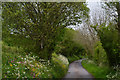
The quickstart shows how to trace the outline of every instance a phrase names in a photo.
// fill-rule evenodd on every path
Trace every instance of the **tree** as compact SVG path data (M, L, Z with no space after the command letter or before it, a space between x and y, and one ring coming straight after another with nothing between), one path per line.
M119 33L118 37L119 35L120 37L120 1L118 2L105 2L105 3L103 7L104 9L105 7L105 9L108 13L114 20L117 24L116 30L117 29Z
M55 48L56 48L55 51L55 53L61 54L67 57L74 56L72 55L76 55L80 57L82 57L79 55L84 55L85 50L84 50L83 46L80 45L82 44L80 44L75 40L74 39L76 35L77 33L78 35L78 31L72 29L66 28L65 27L65 32L62 39L57 45Z
M112 21L110 21L108 26L110 27L103 30L107 30L104 32L107 32L106 35L107 38L108 38L108 36L109 36L109 37L109 39L104 39L104 40L102 38L103 45L104 43L103 47L107 50L105 51L110 51L107 53L113 53L111 55L111 59L108 60L112 60L111 61L111 65L116 65L120 63L120 58L119 60L120 54L120 1L118 2L105 2L105 4L103 4L103 8L107 11L107 14L109 14L111 20L112 18ZM107 43L112 45L107 46L105 45L106 43L104 42L109 42ZM114 39L111 39L110 40L110 33L111 35L111 37ZM114 60L112 58L114 55ZM109 35L108 34L107 36L107 33L109 32ZM112 61L115 61L114 64ZM101 30L100 34L102 32ZM105 40L107 40L107 41L103 41ZM114 42L114 43L111 42L115 41ZM116 27L116 31L115 29ZM118 31L118 35L117 33Z
M87 8L85 3L84 2L76 3L62 3L64 2L59 3L51 2L53 3L47 2L37 2L31 3L33 2L19 3L14 2L12 3L3 3L3 14L2 16L4 20L3 19L3 24L4 28L2 29L6 29L5 28L11 32L11 31L15 34L19 35L23 35L24 37L28 37L36 41L36 52L39 53L40 51L40 55L46 53L47 57L47 58L51 58L51 54L54 49L54 47L56 44L56 43L60 37L62 35L59 35L65 27L72 24L72 25L78 23L82 22L83 21L79 19L86 19L87 16L88 18L88 13L89 9ZM43 52L46 51L48 52Z
M118 22L117 18L118 20L118 15L116 14L116 10L117 10L114 6L112 9L106 6L105 5L107 4L104 4L104 9L97 9L95 14L98 14L93 16L92 17L92 21L90 23L92 28L94 28L94 31L95 29L97 36L98 34L98 39L99 37L101 44L102 42L102 46L105 50L110 67L111 66L112 66L116 65L120 63L119 56L120 55L119 50L119 43L120 45L119 40L119 34L118 36L119 30L115 28L119 27L118 26L118 24L117 26ZM97 49L96 49L97 47L95 48L98 52L97 51L97 55L99 53L103 53L98 51L100 50L100 51L102 51L100 48L102 47L98 46L99 49ZM106 13L105 14L106 9L108 12ZM109 10L107 10L107 9L111 9ZM116 22L115 20L116 18Z

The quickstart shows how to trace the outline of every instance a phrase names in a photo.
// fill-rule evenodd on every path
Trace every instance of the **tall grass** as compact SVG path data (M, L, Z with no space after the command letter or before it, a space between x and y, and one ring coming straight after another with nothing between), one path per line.
M110 68L106 66L102 66L100 67L92 61L90 60L83 60L82 63L83 67L96 78L107 78L106 75L112 70Z

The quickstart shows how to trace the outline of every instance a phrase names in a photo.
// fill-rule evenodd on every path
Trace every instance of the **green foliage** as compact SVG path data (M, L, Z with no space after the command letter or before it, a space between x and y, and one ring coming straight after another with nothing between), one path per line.
M53 60L51 64L49 60L40 59L37 55L36 57L33 53L30 53L28 54L24 52L24 48L20 48L12 46L8 46L7 43L3 42L3 46L2 59L2 78L62 78L66 73L68 65L68 64L65 65L63 61L64 60L60 60L61 58L61 57L57 55L55 56L53 56L52 60ZM64 59L63 56L62 58Z
M96 62L96 63L100 65L101 62L106 63L108 62L109 64L110 68L111 66L111 72L110 70L108 74L108 71L107 74L105 74L108 79L118 78L119 80L119 75L120 71L119 73L119 68L118 64L120 63L120 48L119 50L120 45L119 41L118 30L116 29L116 25L112 23L111 23L107 26L104 25L106 24L103 24L98 27L98 25L97 25L92 28L95 28L96 32L97 30L98 35L100 38L100 42L97 43L95 47L95 54L94 59ZM116 67L117 65L117 68L115 69L112 67ZM95 73L95 75L97 74L99 73ZM105 64L103 67L106 66ZM87 69L87 68L85 65L86 69ZM91 70L90 70L91 72L93 71ZM89 67L88 70L89 72ZM108 61L106 60L108 59Z
M75 55L67 57L70 64L71 63L74 61L79 60L87 57L84 55L83 57L80 53L79 55Z
M69 55L68 59L71 64L72 62L80 59L80 57L75 55L74 54L71 58Z
M2 38L6 45L11 46L17 47L20 48L24 48L24 51L27 52L34 52L35 51L34 46L35 48L35 41L29 38L26 38L23 36L18 35L20 36L12 34L2 34L4 35L3 38Z
M101 42L97 42L95 46L94 57L93 55L94 59L94 62L95 60L96 64L101 65L107 65L108 63L107 56L105 51L102 46L102 43Z
M114 22L115 22L115 25L117 22L117 26L115 26L118 31L119 35L118 33L118 38L120 35L120 2L119 1L117 2L105 2L105 4L103 4L103 8L106 10L107 14L109 14L110 17L114 17L115 18L111 21ZM120 44L120 39L119 42ZM116 13L118 14L115 14Z
M63 33L64 27L78 23L80 23L83 21L80 19L86 20L85 18L89 17L88 16L89 9L85 6L87 6L84 2L76 3L59 3L51 2L53 3L45 2L26 2L28 3L20 2L22 3L16 2L11 2L13 3L6 2L8 3L2 3L3 11L2 16L3 20L3 35L5 36L4 34L16 34L17 36L22 35L22 36L30 38L35 41L34 47L36 51L34 52L38 54L38 55L42 55L41 58L50 59L55 46L58 41L61 40L62 35L61 34ZM76 17L77 16L79 17Z
M76 32L75 30L71 29L65 28L65 32L61 42L58 43L55 48L57 50L55 50L58 55L59 53L64 55L68 57L69 56L73 56L73 54L76 55L82 54L81 55L83 54L84 55L83 53L85 52L84 48L79 44L74 41L73 38L73 37Z
M102 45L106 52L108 61L110 66L112 66L116 65L120 63L120 51L119 46L120 44L119 43L118 32L115 28L116 25L115 25L111 23L107 26L105 26L105 24L100 25L97 29L97 27L95 27L96 32L97 30L98 35L100 38ZM97 26L99 25L95 25Z
M52 55L52 65L54 65L53 70L54 70L52 74L54 75L54 78L59 78L64 77L67 72L68 66L68 62L67 57L65 61L64 57L59 57L61 56L54 53ZM56 73L60 73L58 74L56 76Z
M105 5L104 3L103 7L106 11L108 15L109 13L110 18L114 18L110 20L112 20L108 26L107 25L107 29L106 27L103 31L100 32L105 32L105 34L101 34L100 36L104 35L104 37L101 37L101 40L103 44L104 49L106 50L108 57L109 55L108 59L109 57L109 62L111 66L117 66L115 65L120 64L120 2L105 2ZM118 14L113 14L116 13ZM107 39L102 39L105 38Z
M106 67L107 66L101 67L97 66L93 61L89 60L83 60L82 63L83 67L96 78L106 78L106 75L111 71L112 72L110 68Z

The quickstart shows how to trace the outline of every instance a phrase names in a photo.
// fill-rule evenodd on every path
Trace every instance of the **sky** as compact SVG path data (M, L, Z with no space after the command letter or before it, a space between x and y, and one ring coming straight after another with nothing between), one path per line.
M92 20L92 16L96 15L94 14L96 13L97 14L101 14L99 13L103 11L103 10L101 6L101 3L99 2L88 2L88 5L87 5L90 10L90 14L89 14Z
M97 1L93 0L87 0L87 4L89 4L87 6L90 10L89 16L90 14L90 18L92 21L92 15L93 17L95 13L98 12L98 15L103 9L101 7L100 0L95 0ZM78 26L70 26L74 29L77 29L81 27L82 25L82 24Z

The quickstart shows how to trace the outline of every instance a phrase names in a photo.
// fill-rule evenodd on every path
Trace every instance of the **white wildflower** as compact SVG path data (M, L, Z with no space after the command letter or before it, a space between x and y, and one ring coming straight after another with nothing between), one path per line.
M24 63L26 64L28 62L25 61Z
M23 59L26 60L26 58Z
M16 62L19 64L20 64L20 62Z
M34 61L36 60L34 59L33 59Z
M30 68L28 67L27 67L28 69Z
M27 76L24 77L27 78Z
M20 73L18 73L18 77L20 77Z
M20 69L18 67L15 69Z
M25 74L25 72L22 73Z
M10 71L7 71L7 73L10 73Z
M33 61L28 61L31 63Z
M28 58L28 55L26 55L26 58Z

